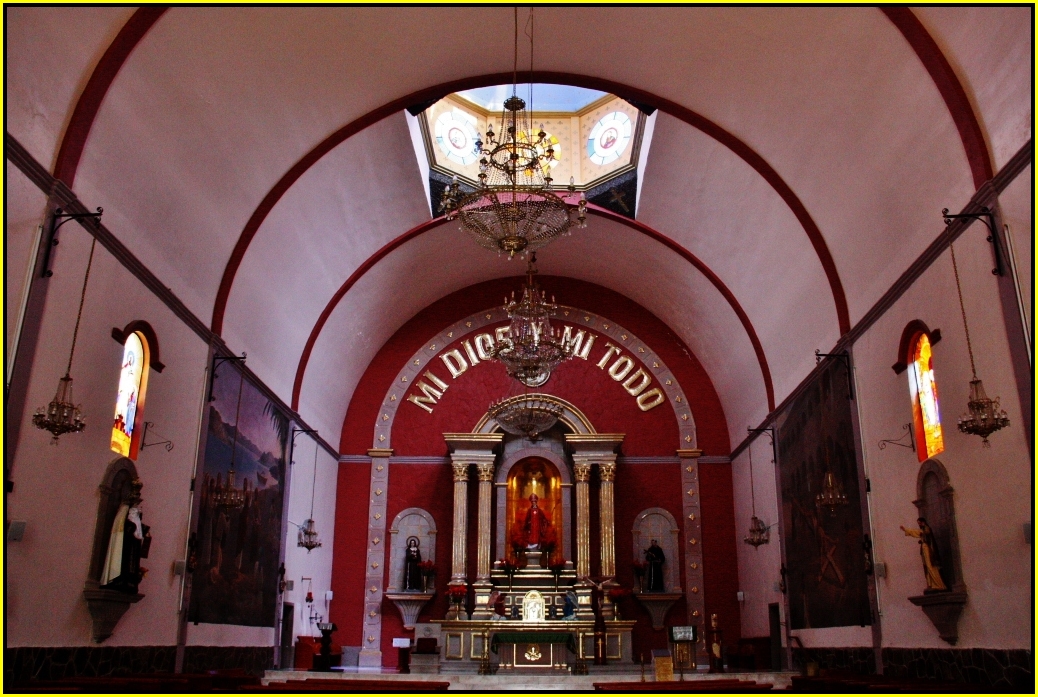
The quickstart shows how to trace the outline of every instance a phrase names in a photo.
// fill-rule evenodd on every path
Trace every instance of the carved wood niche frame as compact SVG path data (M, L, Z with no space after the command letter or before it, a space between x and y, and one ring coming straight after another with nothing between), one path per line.
M931 458L922 463L918 471L916 490L917 497L913 504L917 507L918 517L925 518L937 541L941 562L941 576L949 590L961 592L967 590L963 580L954 504L954 491L945 467L939 460Z

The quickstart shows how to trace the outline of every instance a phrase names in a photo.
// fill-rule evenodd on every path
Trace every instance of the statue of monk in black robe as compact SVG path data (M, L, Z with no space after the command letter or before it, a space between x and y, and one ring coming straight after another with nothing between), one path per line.
M647 564L646 573L646 592L665 592L665 583L663 573L663 566L666 560L664 553L657 540L653 539L649 548L645 551L645 555Z
M410 536L407 541L407 547L405 552L404 569L404 590L411 591L422 591L422 572L420 565L422 560L419 539L415 536Z

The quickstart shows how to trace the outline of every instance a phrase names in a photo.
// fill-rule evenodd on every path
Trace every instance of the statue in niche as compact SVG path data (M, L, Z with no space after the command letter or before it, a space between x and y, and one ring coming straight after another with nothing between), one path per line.
M647 564L646 573L646 592L665 592L665 582L663 572L663 566L666 560L665 555L657 540L653 539L648 549L645 550L645 556Z
M404 570L404 590L409 591L423 591L423 573L420 565L422 561L420 549L420 542L417 536L412 536L407 539L407 547L405 551Z
M534 550L539 549L550 539L550 522L544 512L539 508L538 503L539 497L535 494L530 494L529 499L531 506L527 513L523 529L528 549Z
M134 595L138 593L138 586L146 570L140 566L140 559L147 558L151 542L150 527L142 523L141 496L142 484L138 478L131 483L130 492L117 511L112 525L107 552L99 583L102 588Z
M924 518L920 517L917 521L920 529L908 529L903 526L899 526L906 536L917 538L924 569L924 574L927 587L926 592L944 591L948 590L940 574L940 559L935 537L932 531Z

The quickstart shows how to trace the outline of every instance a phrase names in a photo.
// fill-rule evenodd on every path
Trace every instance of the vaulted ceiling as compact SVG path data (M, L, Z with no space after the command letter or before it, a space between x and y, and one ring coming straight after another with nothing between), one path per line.
M338 434L354 388L376 351L409 317L438 298L479 281L518 274L519 269L478 248L452 224L434 221L403 108L458 89L504 83L512 68L511 7L37 8L11 6L7 11L7 130L91 206L104 205L107 227L235 350L248 350L251 368L323 433ZM734 442L798 384L814 364L813 349L827 349L870 308L941 230L940 209L957 209L1031 137L1031 11L1027 7L796 8L536 7L536 80L602 89L659 108L642 178L637 222L596 211L585 230L550 247L540 256L542 272L587 280L623 293L660 317L688 344L710 374L723 403Z

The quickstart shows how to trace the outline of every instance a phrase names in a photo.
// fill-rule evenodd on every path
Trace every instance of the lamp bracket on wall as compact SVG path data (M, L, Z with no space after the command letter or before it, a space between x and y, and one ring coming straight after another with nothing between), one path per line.
M884 439L879 441L878 445L879 449L885 449L888 444L895 445L908 448L915 451L915 447L913 423L910 422L903 425L902 428L905 432L902 436L896 439ZM903 442L907 436L909 443Z
M50 219L48 238L44 248L44 254L41 277L46 278L53 276L53 272L50 268L50 259L53 247L57 246L59 242L56 236L58 230L61 226L70 221L90 218L94 219L96 226L100 226L101 218L103 214L103 207L97 207L96 212L76 213L65 213L62 208L56 208Z
M815 350L816 364L821 362L823 358L835 358L843 361L847 369L848 393L848 399L854 400L853 380L850 356L849 352L845 351L832 354L821 353L818 349Z
M174 448L173 442L169 439L162 441L150 443L147 443L147 436L149 427L154 425L153 422L145 421L144 428L141 439L140 449L142 450L148 447L163 445L168 453L170 451Z
M244 351L240 356L213 356L210 374L208 397L209 402L216 401L213 392L214 383L217 376L216 371L220 364L227 361L241 361L244 366L247 357Z
M772 462L774 465L777 461L777 450L775 438L775 431L773 427L759 428L756 429L747 427L747 431L751 434L763 434L769 437L773 451L773 457Z
M991 270L993 275L1004 276L1003 257L995 219L994 211L984 205L978 213L969 213L951 214L947 208L941 210L946 225L950 225L956 219L973 220L983 220L989 229L990 235L986 238L992 245L995 262L995 268Z
M318 434L318 430L314 429L305 429L293 428L291 433L292 461L290 464L294 464L294 445L296 436L301 433L305 433L312 434L316 437Z

